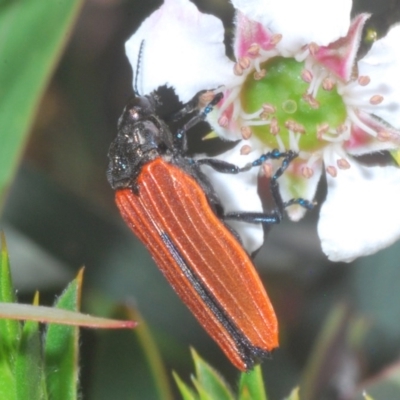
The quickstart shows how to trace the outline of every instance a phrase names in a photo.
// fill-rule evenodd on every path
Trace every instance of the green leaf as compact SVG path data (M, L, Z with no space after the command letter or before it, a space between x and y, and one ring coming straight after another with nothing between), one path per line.
M22 304L6 303L0 303L0 318L6 318L18 320L27 320L36 321L44 323L54 323L73 326L77 326L89 328L124 329L124 328L131 329L136 326L136 322L132 321L118 320L103 318L72 311L43 306Z
M0 356L0 399L4 399L11 400L17 399L16 394L16 384L14 375L13 370L10 369L10 365L7 358L6 359L6 354L2 353Z
M192 356L194 361L196 374L190 378L197 391L197 395L187 384L186 385L174 371L173 375L183 400L212 400L216 399L221 400L231 400L236 399L228 385L217 371L208 364L198 355L194 349L191 349ZM242 373L240 377L239 385L238 400L267 400L267 397L263 380L262 371L260 366L256 366L253 371Z
M4 197L5 192L10 183L25 143L27 133L31 125L42 94L61 54L82 1L81 0L2 0L0 8L0 125L0 205Z
M299 387L295 387L287 398L284 399L286 400L300 400L299 389Z
M0 301L1 303L5 302L12 303L16 301L12 280L7 247L5 237L3 232L1 232L0 237L1 245L0 268ZM6 348L14 348L16 351L16 344L20 334L20 325L17 321L9 320L0 320L0 327L1 347Z
M178 374L173 371L173 377L178 387L180 393L183 399L184 400L199 400L199 398L197 394L185 383L184 383L178 375Z
M200 395L200 399L205 400L211 399L228 400L232 400L235 398L227 384L218 372L208 364L198 355L194 349L191 350L194 361L196 374L196 378L191 378Z
M252 371L241 374L239 385L239 400L267 400L267 396L265 390L262 373L261 366L256 366Z
M41 340L38 321L27 321L23 327L19 350L17 355L15 372L17 395L18 400L48 400L46 388L44 369L43 357ZM34 304L38 304L38 294L36 294Z
M7 246L4 233L1 232L0 236L1 244L0 271L0 302L15 302L15 298L11 275Z
M48 393L51 393L52 398L59 400L73 400L77 399L78 387L78 348L79 330L77 327L54 324L48 324L45 340L45 359ZM83 270L81 270L77 277L66 289L55 304L57 308L75 311L79 310L81 291Z
M14 375L15 362L20 334L20 325L18 321L3 319L0 322L0 399L6 399L11 400L16 399L16 385ZM14 290L12 284L8 253L5 238L3 233L1 233L0 276L0 301L15 301Z

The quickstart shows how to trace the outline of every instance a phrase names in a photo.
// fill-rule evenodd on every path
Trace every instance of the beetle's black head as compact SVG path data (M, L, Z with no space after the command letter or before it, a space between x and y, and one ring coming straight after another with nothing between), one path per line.
M118 130L125 127L130 126L134 124L155 114L156 113L157 99L154 95L144 96L135 95L135 96L131 98L124 109L123 113L120 118L118 122Z
M135 96L128 102L118 123L118 133L109 150L109 167L107 173L108 180L113 189L117 189L135 186L135 182L143 165L157 157L163 150L165 135L165 130L163 122L156 115L157 98L153 95L147 96Z

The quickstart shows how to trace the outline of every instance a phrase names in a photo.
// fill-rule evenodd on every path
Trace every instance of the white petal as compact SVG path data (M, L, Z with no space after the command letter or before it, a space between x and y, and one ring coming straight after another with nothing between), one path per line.
M346 35L350 25L350 13L352 4L352 0L327 0L323 1L319 0L282 0L278 1L268 0L231 0L233 5L248 17L261 23L268 28L274 33L279 33L283 35L282 40L277 47L284 53L291 54L298 51L303 45L314 42L320 45L327 45L340 37Z
M330 260L349 262L358 257L372 254L390 245L400 237L400 169L392 166L382 167L365 167L350 159L351 169L343 170L338 169L336 179L327 175L328 187L328 196L321 209L318 231L323 250Z
M375 42L366 56L358 63L359 75L366 75L370 77L371 81L367 87L358 87L354 89L354 96L360 99L368 106L362 110L375 114L396 128L400 130L400 79L399 75L400 69L400 24L390 30L387 36ZM369 106L369 99L376 94L382 95L385 99L381 104L374 106Z
M220 20L212 15L200 13L194 4L187 0L165 0L163 5L149 17L145 20L137 31L126 43L126 52L133 69L137 69L137 61L141 42L144 40L144 47L139 69L138 90L140 94L147 94L159 87L166 84L175 88L180 100L184 102L188 101L200 90L215 88L224 84L233 76L233 63L225 56L224 37L224 29Z
M215 190L220 200L225 212L233 212L237 211L248 212L263 212L261 201L258 195L257 186L258 168L253 168L252 170L235 175L220 173L208 166L202 166L202 170L207 176ZM226 222L238 233L242 240L243 246L250 254L259 249L264 241L264 233L261 224L253 224L226 220ZM261 154L255 151L247 155L240 155L239 149L242 144L238 146L216 158L232 163L241 167L248 163L253 161L258 158Z

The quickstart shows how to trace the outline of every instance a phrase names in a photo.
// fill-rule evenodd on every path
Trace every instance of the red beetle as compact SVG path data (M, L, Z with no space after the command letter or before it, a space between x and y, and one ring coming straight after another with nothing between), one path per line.
M159 268L182 300L235 366L241 370L248 370L278 346L278 327L276 315L267 294L251 260L233 231L225 225L224 220L232 219L255 223L278 223L282 217L283 208L290 204L297 203L309 208L311 204L301 199L295 199L288 203L283 202L279 193L277 180L296 153L275 150L266 154L245 168L240 168L221 160L209 159L194 160L186 156L186 130L206 116L220 99L218 94L201 112L197 111L201 93L183 108L179 115L195 112L194 116L184 127L173 134L166 124L156 113L157 99L154 95L142 96L136 95L126 107L119 121L118 133L109 150L110 165L107 176L112 188L116 190L116 202L123 218L127 224L148 249ZM222 173L239 173L261 164L264 160L283 158L282 165L271 179L271 192L278 206L272 214L250 213L223 213L223 208L206 176L200 170L201 164L207 164Z

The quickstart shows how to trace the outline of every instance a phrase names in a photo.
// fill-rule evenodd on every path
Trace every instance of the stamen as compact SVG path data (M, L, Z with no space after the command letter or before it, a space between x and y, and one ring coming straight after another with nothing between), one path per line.
M199 96L199 108L203 108L209 104L214 98L215 97L215 93L212 91L206 91Z
M311 82L313 78L313 75L311 71L306 69L304 69L301 73L301 78L304 82L308 83L312 83Z
M342 142L348 140L350 137L350 131L349 126L345 123L344 123L334 128L329 127L328 131L322 132L318 137L318 132L316 137L320 140L325 140L334 143Z
M322 134L321 137L321 139L326 141L328 142L335 143L339 143L344 141L345 139L341 136L332 136L328 134ZM335 131L332 132L336 133Z
M372 136L375 137L377 136L377 132L361 121L354 111L351 107L347 107L347 113L350 120L353 123L361 129Z
M251 120L257 118L259 118L261 113L263 112L263 108L262 108L250 114L245 112L242 109L239 115L242 119L247 120Z
M307 93L311 95L314 100L315 100L316 97L320 86L323 80L326 75L326 73L323 73L321 72L315 76L310 85L308 89Z
M310 52L310 54L314 56L319 50L320 48L320 46L314 42L311 42L308 46L308 48Z
M295 123L294 132L302 134L306 133L305 132L305 127L301 124L297 122Z
M262 171L265 177L270 178L272 178L271 177L273 173L273 169L271 163L264 162L262 165Z
M243 126L258 126L269 125L271 122L268 120L246 120L244 121L243 122Z
M242 68L239 63L235 63L234 66L234 73L236 76L240 76L243 75L243 71L244 72Z
M348 129L348 125L345 123L343 123L336 127L336 132L337 134L341 134L347 131Z
M259 54L259 58L258 56L255 60L259 59L266 60L280 55L280 53L274 48L273 48L269 50L265 50L261 48Z
M323 135L327 133L330 128L329 124L326 122L320 125L317 125L316 135L318 140L322 140L323 139Z
M231 118L234 121L238 119L240 115L241 111L242 113L242 108L240 98L236 97L233 102L233 112Z
M381 103L384 99L384 97L380 95L375 95L371 97L369 101L371 105L377 105Z
M256 71L259 72L261 71L260 63L260 59L262 58L258 57L254 59L254 64L253 66Z
M268 114L274 114L276 111L276 107L272 104L268 103L264 103L262 106L263 112L267 113Z
M239 63L242 68L245 69L249 68L251 64L251 60L247 57L241 57L243 58L239 58Z
M302 96L304 100L305 101L309 104L311 108L316 109L318 109L320 105L318 101L310 94L307 93Z
M241 76L243 73L245 69L249 68L251 64L251 60L247 57L242 57L238 59L234 66L234 74L238 76Z
M358 84L361 86L367 86L370 82L371 80L369 76L360 76L358 79Z
M378 131L377 139L382 142L387 141L391 138L391 136L390 132L386 131Z
M328 77L324 79L322 83L322 88L327 91L331 91L333 88L335 84L335 83L332 78Z
M229 118L224 114L223 114L219 117L218 122L219 126L223 127L224 128L228 127L229 123Z
M240 129L242 138L245 140L248 140L252 135L252 131L250 127L248 126L242 126Z
M307 166L303 166L302 170L301 171L303 177L307 179L308 179L312 177L314 173L313 169Z
M284 152L285 150L285 146L282 139L280 135L277 135L275 136L277 141L279 151Z
M339 125L339 127L337 129L338 134L340 134L343 140L346 141L350 139L351 135L351 128L349 123L345 123L341 125Z
M349 169L351 165L350 164L346 159L342 158L337 160L337 164L338 168L344 170Z
M231 105L233 101L235 105L236 103L236 101L241 89L240 85L237 86L232 88L231 90L225 98L224 96L224 101L219 110L220 114L221 114L226 110L227 110L230 105Z
M366 110L365 109L370 106L368 106L363 98L361 98L355 97L349 89L351 88L351 84L350 84L345 87L345 89L342 94L338 92L340 94L341 94L345 103L348 107L359 108ZM376 94L378 95L374 95L369 99L369 103L373 106L380 104L384 99L384 97L383 96Z
M271 119L270 124L270 133L274 135L275 135L279 134L280 130L280 128L277 120L275 117Z
M255 57L259 55L260 47L261 46L257 43L252 43L247 51L247 52L250 56Z
M253 77L256 80L260 80L265 77L266 73L266 70L264 69L262 69L259 71L254 72Z
M289 147L290 149L296 151L294 152L299 152L299 147L298 145L299 139L298 135L294 135L296 134L291 130L289 130Z
M293 120L288 119L290 120L286 120L284 125L285 125L286 128L291 131L294 131L294 129L296 122Z
M326 172L331 176L334 178L337 176L337 171L336 167L332 166L328 166L326 169Z
M303 62L310 54L310 50L308 46L304 46L302 50L304 50L300 53L296 53L294 57L297 62Z
M321 152L320 151L314 152L311 155L308 153L300 151L299 153L299 157L304 159L308 159L307 162L307 166L311 168L312 168L313 165L322 158Z
M296 121L292 120L287 120L285 123L285 127L289 130L295 133L305 133L305 127L301 124Z
M271 37L271 45L276 46L282 39L282 34L273 34Z
M247 145L243 145L240 150L240 154L242 155L246 155L250 154L252 150L251 146Z
M296 144L296 146L292 149L294 150L298 153L300 150L299 146L300 142L301 133L297 132L295 132L294 135L294 140Z

